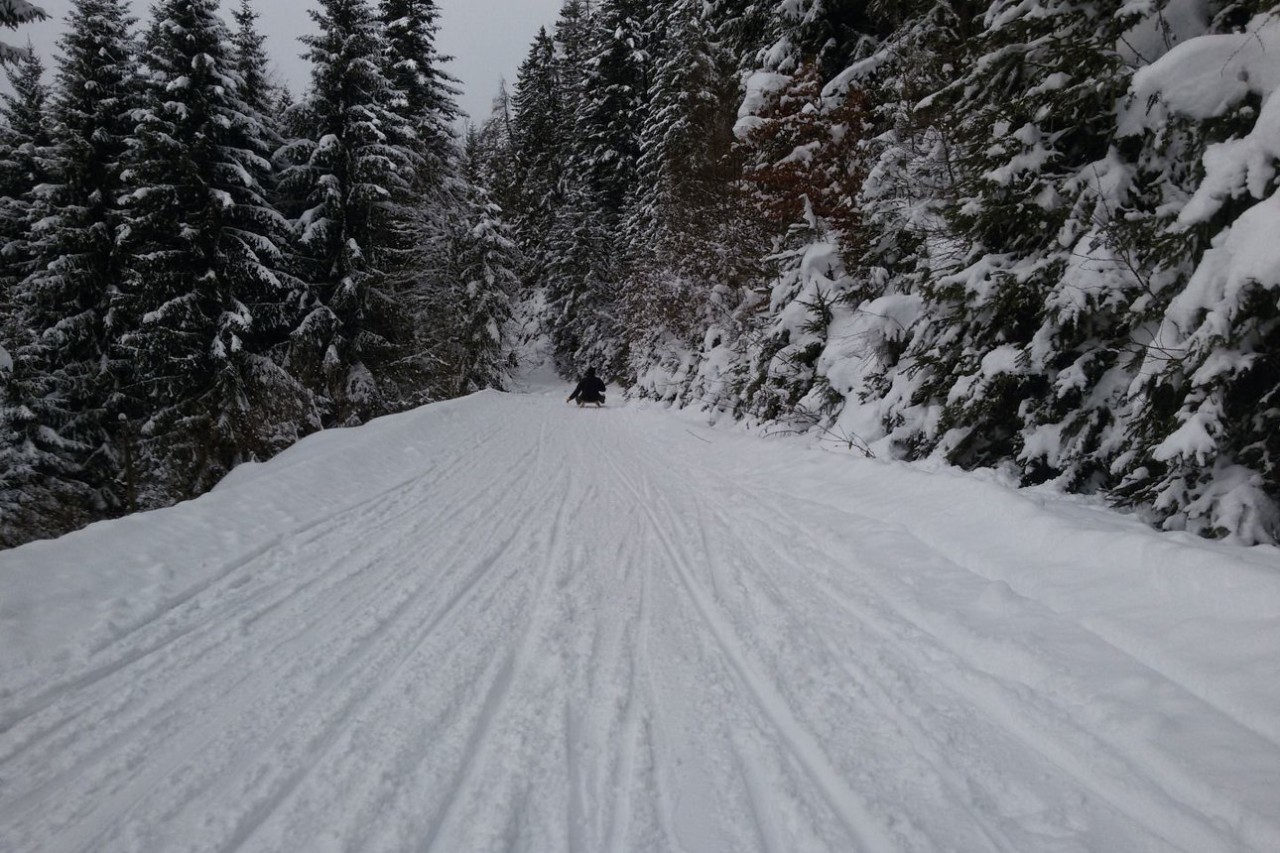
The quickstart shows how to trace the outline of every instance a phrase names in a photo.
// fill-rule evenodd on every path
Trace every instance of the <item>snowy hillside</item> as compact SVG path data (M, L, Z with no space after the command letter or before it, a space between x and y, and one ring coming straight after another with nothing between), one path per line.
M1010 488L972 475L866 460L705 426L690 415L631 407L577 410L557 390L520 396L488 392L308 438L264 465L243 467L203 498L0 553L0 847L8 851L842 851L1266 851L1280 849L1280 551L1208 544L1186 535L1158 533L1078 499Z

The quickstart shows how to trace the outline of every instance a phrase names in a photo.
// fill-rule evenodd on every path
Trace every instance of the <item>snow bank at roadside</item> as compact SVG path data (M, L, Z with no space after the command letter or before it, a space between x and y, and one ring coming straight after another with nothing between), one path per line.
M167 508L93 525L58 539L33 543L0 554L0 673L59 655L87 653L156 618L290 535L304 532L343 511L369 501L430 471L442 457L466 450L458 441L478 442L481 437L446 428L464 407L476 405L476 398L499 397L496 391L378 419L360 428L329 430L310 436L268 462L239 466L208 495Z

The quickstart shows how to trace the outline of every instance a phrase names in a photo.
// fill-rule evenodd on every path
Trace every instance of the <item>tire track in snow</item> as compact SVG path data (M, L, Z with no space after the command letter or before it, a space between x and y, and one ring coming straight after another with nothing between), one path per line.
M666 533L644 496L614 459L606 457L618 480L635 494L670 562L671 567L742 686L800 763L862 851L895 851L898 847L865 801L827 760L820 744L798 721L784 699L747 659L730 626L689 574L689 557Z
M225 618L225 613L234 613L247 604L260 604L252 595L244 602L237 596L218 609L225 619L201 618L197 628L213 631L198 644L183 650L181 659L152 655L144 672L127 672L132 689L118 690L117 668L78 689L80 700L44 733L47 737L79 718L81 730L95 730L96 755L110 752L113 741L138 741L145 731L167 728L166 708L185 708L193 689L221 696L237 685L210 685L210 670L232 672L238 631ZM301 585L281 587L267 610L287 602L290 606L289 633L270 646L254 652L266 661L290 660L277 654L286 645L296 645L315 625L332 622L334 612L359 609L383 594L367 575L370 566L382 564L388 552L396 547L396 541L376 535L356 539L353 545L337 554L326 568ZM42 738L6 744L3 760L13 760L22 752L38 746ZM403 511L381 518L371 532L376 534L401 518L421 512L416 503ZM353 583L365 589L364 596L354 601L336 593L340 586ZM153 668L165 682L163 691L149 691L146 677ZM364 559L334 576L332 570L343 565L355 553ZM439 524L449 525L466 507L448 512ZM255 670L247 674L256 686L263 686L265 675ZM304 600L300 594L322 581L313 598ZM263 614L261 609L248 617L240 617L240 632L247 620L255 620ZM176 638L192 642L196 634L195 629ZM76 766L92 761L93 755L77 757ZM372 538L375 551L362 544L365 538ZM103 730L103 719L110 720L111 729ZM145 696L143 704L135 700L139 693ZM127 716L119 716L120 708L127 708ZM65 736L74 737L81 732L70 731ZM313 651L310 656L320 662L319 655ZM129 728L122 727L130 720L136 721ZM95 713L85 717L86 709ZM211 666L211 655L217 663Z
M1250 847L1280 846L1280 826L1242 810L1240 806L1162 755L1154 765L1153 756L1139 753L1123 741L1086 727L1049 699L1051 686L1026 682L1031 694L1010 685L1023 684L1028 673L1047 672L1053 667L1039 658L1028 644L991 649L981 659L965 649L988 647L994 643L957 625L947 625L945 637L938 632L938 619L916 605L904 609L902 602L915 600L910 590L891 597L877 587L865 587L876 603L856 605L827 578L814 577L827 594L855 619L909 654L928 648L951 659L949 665L932 664L939 677L955 694L1068 775L1096 797L1174 848L1189 850L1232 849L1221 847L1221 823L1236 827ZM1155 674L1158 684L1179 691L1180 686L1077 623L1054 614L1047 614L1042 633L1055 624L1088 635L1110 653L1130 663L1140 673ZM898 546L893 552L899 556L917 548L933 561L968 576L977 576L902 529L912 547ZM827 563L839 569L839 561L813 548L812 565ZM890 631L884 618L895 614L909 630ZM765 511L801 523L791 510L774 506ZM845 581L871 578L870 573L843 574ZM1021 662L1001 667L998 662L1014 654ZM893 578L894 568L886 566L874 575ZM1186 837L1198 839L1191 847L1184 847ZM1047 734L1057 738L1051 747L1045 742ZM1056 648L1070 647L1065 640L1055 643ZM770 548L769 542L758 541L758 548ZM821 543L825 538L817 535L809 540ZM1029 606L1043 607L1029 598Z
M358 518L373 515L385 504L402 500L436 470L432 467L356 503L325 514L284 533L277 534L227 563L205 580L183 591L181 595L160 603L151 615L89 650L88 661L109 653L109 658L62 680L43 680L34 695L25 698L0 719L0 739L27 719L69 694L128 669L158 653L203 627L220 627L226 615L241 606L241 597L231 594L251 579L239 577L265 556L314 530L352 516ZM210 607L202 618L181 625L179 629L141 643L134 640L163 621L180 621L184 611L194 606L202 610L206 599L219 606ZM459 454L439 475L444 476L468 461L465 454ZM364 543L353 542L348 554L360 551ZM9 688L0 697L8 700L19 688ZM279 598L286 601L297 591L289 588ZM10 756L0 754L0 761Z
M388 617L378 619L379 629L368 645L378 644L392 659L386 664L371 667L368 661L357 661L348 669L370 687L351 686L340 690L331 685L325 693L340 697L340 706L320 706L319 697L312 704L325 719L334 720L339 725L330 725L319 740L305 749L308 760L263 795L261 806L238 821L230 850L248 844L317 771L340 744L349 739L351 726L366 718L376 718L382 715L362 713L399 692L410 660L419 655L424 645L448 627L482 591L533 515L527 510L515 516L511 533L462 578L462 586L454 590L426 619L409 618L423 603L440 597L432 582L425 582ZM473 490L472 497L433 524L440 530L455 526L451 522L467 510L475 511L482 496L495 493L492 480ZM517 492L496 490L500 503L509 503L518 508L533 504L528 500L535 481L531 476ZM396 636L393 629L402 623L418 631L407 639ZM494 514L494 507L482 503L478 517ZM454 542L451 550L454 555L472 543ZM405 508L405 517L421 513L422 506ZM273 736L266 739L280 744L287 739ZM502 580L508 583L515 575L509 570ZM527 465L534 468L539 460L535 457ZM296 727L296 718L285 723ZM401 573L393 567L393 574Z
M1221 846L1221 822L1237 827L1251 847L1280 844L1280 832L1242 811L1238 804L1184 775L1183 769L1172 766L1148 767L1121 743L1103 739L1086 730L1037 693L1027 697L1011 693L1000 678L960 652L967 643L943 639L918 618L903 611L898 600L876 592L876 604L854 608L821 575L812 575L833 600L843 602L848 615L861 625L876 627L885 614L895 614L915 626L915 633L892 640L905 653L923 648L935 648L957 662L949 666L932 666L944 682L973 709L992 721L1001 721L1001 728L1074 780L1095 797L1174 848L1188 850L1234 849ZM771 528L768 519L782 519L792 531L813 528L815 515L837 512L824 504L758 488L746 488L716 471L697 465L699 474L718 481L729 490L747 496L761 508L757 525L744 528L762 553L772 553L779 564L801 565L795 557L777 552L778 536L760 533ZM845 569L846 561L807 545L808 566L828 564L846 580L862 576ZM903 531L931 560L940 561L969 576L974 574ZM782 501L765 505L764 494L783 497L811 511L803 516ZM1146 671L1146 666L1099 637L1100 644ZM805 540L822 544L831 538L816 532ZM687 464L676 468L686 480L694 466ZM1058 738L1055 748L1045 748L1046 733ZM977 691L962 675L989 685ZM851 516L855 529L872 521ZM1197 840L1191 847L1184 847L1186 836ZM897 558L911 549L894 549ZM1022 723L1030 715L1037 723ZM886 566L886 578L895 573ZM1111 757L1099 763L1099 754Z
M1132 660L1134 664L1155 673L1163 680L1190 694L1240 727L1249 731L1278 748L1280 743L1272 732L1265 731L1210 691L1197 690L1195 684L1185 683L1156 656L1131 647L1125 643L1123 637L1108 633L1084 620L1071 619L1073 625L1090 634L1100 643L1110 647L1118 655ZM846 517L853 527L871 525L887 527L899 532L921 548L944 558L951 567L985 584L993 583L993 579L960 560L944 555L944 550L936 543L898 522L886 521L874 516L853 514L841 508L817 501L813 497L780 490L766 483L752 481L750 491L758 496L766 494L779 499L776 505L778 513L796 517L789 506L802 506L823 514L833 514ZM1053 610L1051 606L1031 596L1016 592L1019 596Z
M208 674L208 667L202 667L197 666L192 670L195 674L192 681L199 682ZM254 679L247 684L250 688L265 687L264 682L269 683L270 680L264 675ZM375 565L378 561L376 557L380 556L376 547L371 556L366 547L365 557L369 559L372 555L372 560ZM357 668L359 664L358 654L361 649L357 648L352 653L357 655L353 660L352 669ZM350 573L350 576L355 576L359 574L361 570L367 568L367 564L360 564L355 572ZM189 746L191 742L189 736L183 738L183 744L179 744L177 748L181 751L181 747L184 745ZM377 589L376 585L371 585L367 587L371 593L376 593ZM181 756L180 754L171 759L175 762L180 762ZM139 794L139 799L146 796L149 791L144 791ZM293 623L289 623L285 627L290 628L294 628L297 626ZM179 670L185 672L188 668L184 666L179 668ZM168 663L173 664L174 660L169 658ZM149 762L149 766L154 764L156 762ZM367 602L368 598L367 596L364 602L360 602L363 603ZM473 583L479 580L477 579L473 579ZM89 720L91 725L95 721ZM198 656L195 662L198 663ZM385 547L381 551L385 552ZM77 775L79 775L78 768L77 769ZM407 606L408 602L404 605ZM145 714L143 718L145 720ZM426 584L423 585L425 588Z
M541 606L556 566L555 555L564 548L562 539L568 499L557 508L551 527L552 535L548 541L530 612L512 649L507 652L503 664L487 689L478 721L468 738L459 770L449 785L443 802L430 824L431 828L421 847L424 853L434 853L443 839L448 838L458 817L458 803L469 794L491 747L486 739L516 674L523 670L533 645L530 640L539 624ZM453 848L445 848L445 853L449 853ZM539 448L545 443L540 440Z

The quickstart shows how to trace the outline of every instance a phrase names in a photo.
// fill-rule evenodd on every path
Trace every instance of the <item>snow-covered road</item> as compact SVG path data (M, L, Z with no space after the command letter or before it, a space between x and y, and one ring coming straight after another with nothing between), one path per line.
M1082 501L1011 490L977 477L866 460L702 426L692 417L630 407L578 411L557 395L487 393L312 438L268 464L243 468L203 499L0 555L0 851L438 851L679 851L705 853L832 851L1280 851L1280 557L1274 548L1238 549L1160 535Z

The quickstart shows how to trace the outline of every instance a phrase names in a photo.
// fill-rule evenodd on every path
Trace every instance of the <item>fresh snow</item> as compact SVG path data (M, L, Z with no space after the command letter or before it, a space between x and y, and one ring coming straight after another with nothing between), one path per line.
M309 438L268 463L241 467L208 496L0 554L0 851L734 851L1280 851L1280 550L1226 546L1155 531L1086 499L1008 487L988 477L843 455L800 440L768 440L655 407L566 407L564 387L535 386L530 394L485 393Z

